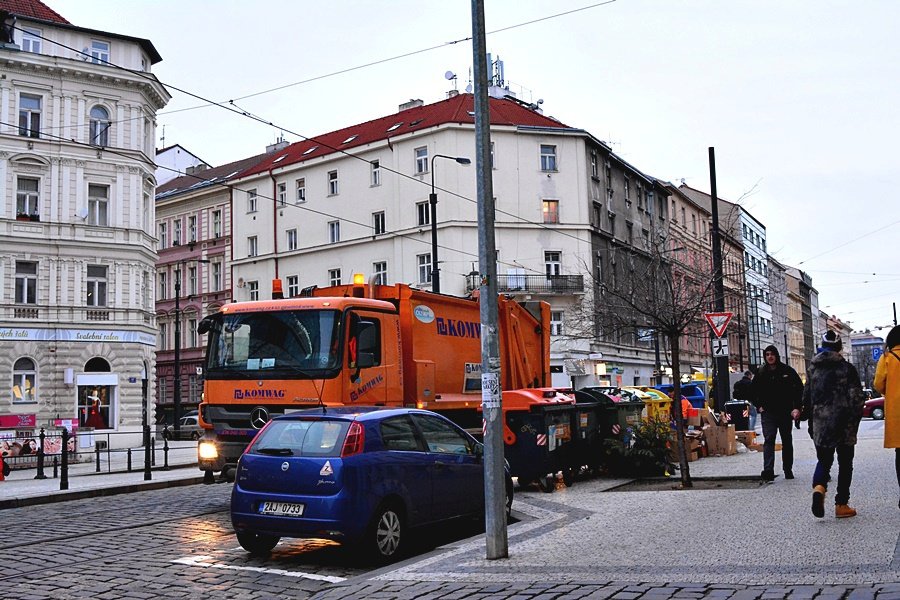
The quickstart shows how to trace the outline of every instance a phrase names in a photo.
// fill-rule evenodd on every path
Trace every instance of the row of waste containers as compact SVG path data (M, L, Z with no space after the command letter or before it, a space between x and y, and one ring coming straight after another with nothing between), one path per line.
M506 424L515 434L514 442L506 444L505 455L510 465L511 474L519 479L520 485L536 482L542 490L549 492L555 490L556 474L561 472L565 485L572 485L576 474L584 468L596 471L602 461L604 440L624 436L628 429L644 418L670 421L671 400L651 398L614 400L611 396L595 388L584 388L573 392L575 403L534 403L526 410L511 410L505 414ZM725 404L725 417L741 431L748 428L749 403L734 400Z

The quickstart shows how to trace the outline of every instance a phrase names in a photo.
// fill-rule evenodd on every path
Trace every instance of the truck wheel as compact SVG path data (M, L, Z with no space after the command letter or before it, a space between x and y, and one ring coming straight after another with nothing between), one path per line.
M539 487L543 492L547 493L551 493L555 490L556 484L556 478L555 474L549 474L538 478L538 483Z
M263 534L245 532L236 534L239 544L252 555L268 555L277 544L280 537Z
M567 468L563 470L563 482L566 487L572 487L575 483L575 469L571 468Z
M397 557L405 541L406 532L402 511L394 502L381 505L376 511L367 531L365 543L366 549L371 556L379 562L387 562Z
M884 419L884 410L880 408L876 408L874 409L873 409L871 414L872 418L876 420L880 420Z

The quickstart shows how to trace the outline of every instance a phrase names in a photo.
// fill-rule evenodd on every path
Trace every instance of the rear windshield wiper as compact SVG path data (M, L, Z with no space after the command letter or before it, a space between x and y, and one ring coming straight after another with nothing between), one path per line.
M263 448L257 448L256 451L262 454L274 455L279 456L293 456L293 451L289 448L282 448L267 447Z

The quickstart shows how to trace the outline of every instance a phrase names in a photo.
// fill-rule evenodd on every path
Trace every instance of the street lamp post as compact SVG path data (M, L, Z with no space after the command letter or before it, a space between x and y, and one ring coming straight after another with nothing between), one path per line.
M174 420L173 427L174 428L176 440L180 431L181 401L181 375L180 371L181 329L180 297L181 293L181 288L182 268L185 262L209 263L211 261L204 259L181 259L176 263L174 292L175 290L175 314L174 337L174 393L173 398Z
M467 165L471 164L471 160L466 157L456 157L439 154L435 154L431 159L431 192L429 196L431 229L432 261L432 290L436 293L440 293L440 283L438 257L437 228L436 211L437 199L437 195L435 191L434 170L434 159L441 158L452 160L462 165Z

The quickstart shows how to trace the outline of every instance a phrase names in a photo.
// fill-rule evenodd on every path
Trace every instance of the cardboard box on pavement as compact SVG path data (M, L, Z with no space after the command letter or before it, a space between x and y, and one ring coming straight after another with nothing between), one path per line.
M725 426L708 426L703 429L706 436L708 451L710 455L721 455L728 456L736 453L736 438L734 425L729 425Z

